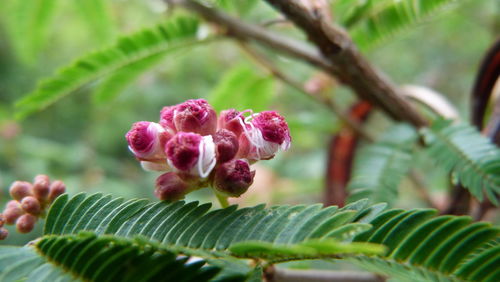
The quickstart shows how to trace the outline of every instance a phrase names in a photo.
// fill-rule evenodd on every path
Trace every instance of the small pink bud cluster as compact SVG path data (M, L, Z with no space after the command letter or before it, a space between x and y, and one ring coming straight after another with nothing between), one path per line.
M161 110L159 123L143 121L135 123L125 136L130 150L140 162L144 169L149 170L166 172L157 178L155 194L160 200L172 201L182 199L189 192L208 186L212 187L220 194L230 197L237 197L246 191L253 181L255 171L251 171L250 165L259 160L269 160L280 150L288 150L291 140L288 126L284 118L275 111L267 111L253 114L250 109L242 112L232 109L222 111L218 118L214 109L203 99L195 99L177 105L165 107Z
M0 240L5 239L8 235L8 231L2 226L5 224L15 224L19 233L29 233L33 228L38 218L45 215L46 210L55 199L60 195L64 193L66 188L64 183L58 180L51 183L48 175L37 175L34 179L33 183L22 181L16 181L11 184L9 192L13 199L8 202L2 214L0 214Z

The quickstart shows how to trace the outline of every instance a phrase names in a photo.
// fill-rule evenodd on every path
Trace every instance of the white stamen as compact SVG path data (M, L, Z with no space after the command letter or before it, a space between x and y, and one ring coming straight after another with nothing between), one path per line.
M258 113L252 114L244 119L243 122L240 118L239 121L243 128L245 134L250 143L255 147L255 153L257 159L261 159L261 157L267 158L273 156L279 149L286 150L289 148L290 142L285 141L281 144L276 143L267 141L263 138L262 132L253 125L251 120L260 114ZM246 127L250 127L249 129Z
M216 164L215 144L214 143L211 135L203 136L203 138L200 142L199 147L199 155L197 163L197 169L198 175L202 178L206 178L210 173Z

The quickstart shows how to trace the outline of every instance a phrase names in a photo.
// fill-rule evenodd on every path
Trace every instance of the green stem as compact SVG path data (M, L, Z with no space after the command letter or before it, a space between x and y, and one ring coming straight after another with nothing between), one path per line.
M229 203L227 197L220 194L216 192L215 193L215 194L222 208L225 208L229 206Z

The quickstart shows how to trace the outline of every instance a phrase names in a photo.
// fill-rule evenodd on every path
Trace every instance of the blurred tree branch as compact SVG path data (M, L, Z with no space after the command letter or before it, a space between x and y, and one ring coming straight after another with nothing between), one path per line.
M385 278L374 274L360 271L337 271L315 270L306 270L284 269L273 267L268 267L265 272L265 281L272 282L283 282L281 281L293 282L297 281L304 282L324 282L328 281L335 282L335 281L342 282L380 282L385 281Z
M359 52L347 34L339 28L331 26L321 18L321 13L315 13L308 10L295 0L266 0L286 16L306 33L311 41L315 44L319 51L302 42L277 34L259 26L246 23L192 0L165 0L169 3L180 5L189 10L198 14L206 20L225 28L228 35L241 39L256 41L287 54L304 60L336 77L343 83L351 87L360 98L368 101L384 110L387 114L395 119L408 122L417 127L425 126L427 122L400 94L400 90L387 78L370 64Z
M356 121L350 118L332 99L326 98L323 99L305 89L301 83L288 76L282 72L267 58L249 46L246 42L240 41L240 46L251 58L275 77L298 91L308 97L325 106L332 112L347 126L362 137L370 142L374 142L374 137L364 130L362 126Z

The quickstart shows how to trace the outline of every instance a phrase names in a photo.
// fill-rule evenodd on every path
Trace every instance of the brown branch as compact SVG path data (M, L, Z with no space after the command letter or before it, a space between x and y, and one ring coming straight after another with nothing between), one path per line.
M170 0L170 2L181 5L187 9L198 14L206 20L225 28L228 35L241 39L254 41L275 49L285 54L304 60L314 66L323 70L332 75L336 76L342 82L350 86L361 99L366 100L379 107L395 119L407 121L417 127L426 126L426 120L414 110L410 104L399 95L399 90L386 78L378 71L373 68L368 62L357 50L348 36L339 29L331 27L298 5L297 1L287 0L266 0L281 11L293 22L305 31L321 52L302 42L277 34L259 26L246 23L191 0Z
M194 1L188 0L166 0L170 3L179 5L189 10L198 14L206 20L225 28L228 35L236 38L256 41L269 47L279 50L285 54L305 60L312 65L322 69L330 69L334 67L324 59L320 52L305 43L271 32L259 26L246 23L214 9L212 9Z
M360 97L369 101L385 110L391 116L396 119L408 121L417 127L421 127L427 124L426 120L406 101L402 97L398 88L387 78L370 64L359 52L346 32L340 28L329 24L322 18L320 14L309 11L302 6L301 1L295 0L265 0L285 15L300 28L305 32L311 42L315 44L331 64L337 66L337 72L331 72L336 76L344 83L350 86Z
M247 43L240 41L240 46L251 58L279 80L294 88L307 97L327 107L332 112L348 127L365 139L372 142L374 141L374 137L364 130L362 126L356 121L352 119L331 99L322 99L306 90L301 83L288 76L282 72L267 58L262 54L259 53L248 45Z

